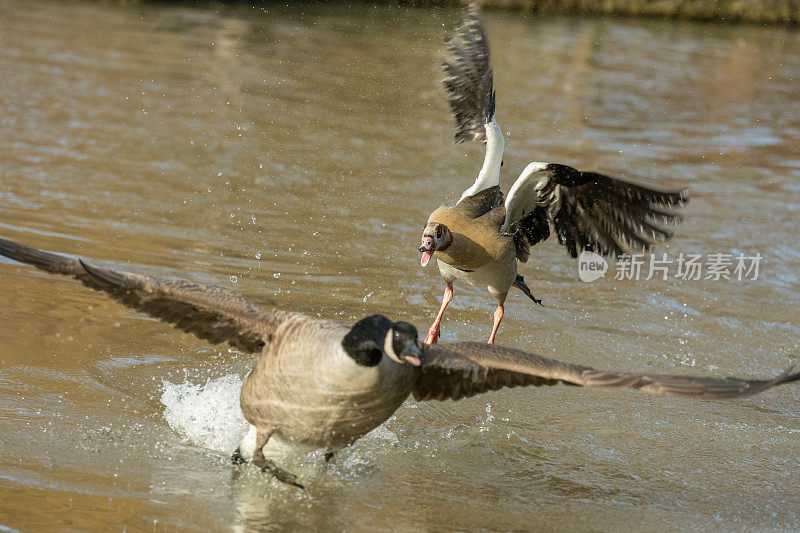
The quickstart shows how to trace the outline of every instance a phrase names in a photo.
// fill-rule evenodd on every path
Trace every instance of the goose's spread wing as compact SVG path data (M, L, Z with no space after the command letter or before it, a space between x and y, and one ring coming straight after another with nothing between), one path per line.
M73 276L88 287L105 292L120 303L171 324L177 328L214 344L227 341L233 346L246 352L259 352L281 322L296 313L281 311L269 312L257 306L241 295L229 289L192 283L188 281L141 275L91 266L80 260L38 250L0 238L0 254L18 261L31 264L50 273Z
M456 119L456 131L454 139L457 143L473 140L486 142L486 134L484 125L492 120L494 113L493 73L490 63L488 40L479 7L475 3L467 7L465 19L461 26L456 29L455 35L446 37L445 46L450 55L441 63L446 76L443 83L448 93L448 101L450 108Z
M552 359L501 346L470 342L425 345L420 369L413 393L416 400L456 400L491 390L525 385L536 386L563 384L607 389L633 388L657 395L709 399L731 399L754 395L774 386L800 379L800 373L791 373L792 367L771 380L747 380L735 378L714 378L599 371L589 367L560 362Z
M532 163L523 172L513 186L506 199L506 217L502 232L514 234L518 255L524 261L530 246L548 238L552 228L569 253L575 258L582 250L590 250L605 255L617 255L638 251L647 251L652 244L669 239L673 233L669 227L683 220L678 210L688 202L688 190L666 191L654 189L592 172L581 172L565 165Z

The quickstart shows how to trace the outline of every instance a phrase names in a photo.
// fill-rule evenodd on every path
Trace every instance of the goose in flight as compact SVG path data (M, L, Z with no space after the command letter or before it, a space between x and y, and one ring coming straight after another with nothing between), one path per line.
M602 371L496 345L471 342L420 344L415 327L405 322L394 322L381 315L372 315L352 324L312 318L296 312L262 309L233 290L178 280L130 273L92 266L81 260L41 251L0 238L0 254L17 261L30 264L49 273L73 276L88 287L102 292L126 306L147 314L213 344L227 342L234 348L258 356L254 367L243 382L240 398L241 409L256 439L245 438L233 458L250 462L283 482L303 488L295 477L264 456L263 447L271 438L297 447L325 449L328 453L347 446L388 419L411 394L418 401L459 399L506 387L572 385L612 390L628 387L657 395L707 399L733 399L757 394L772 387L800 379L800 372L792 373L792 367L770 380L694 377Z
M497 303L488 343L493 343L504 312L504 304L509 290L514 285L536 303L541 304L531 293L522 276L517 273L517 262L527 262L532 246L548 238L552 231L573 258L586 249L605 256L649 250L651 245L669 239L674 233L668 228L681 220L678 209L688 202L688 192L659 190L592 172L582 172L562 164L533 162L527 165L504 199L499 186L500 171L503 161L504 138L495 116L495 95L487 36L478 6L472 3L467 9L464 23L445 41L449 56L442 62L450 108L456 119L455 142L478 141L486 144L485 160L477 178L454 206L441 206L431 213L424 228L419 249L423 268L434 257L446 286L442 304L424 343L436 343L441 333L440 325L444 311L453 298L453 284L457 281L486 288Z

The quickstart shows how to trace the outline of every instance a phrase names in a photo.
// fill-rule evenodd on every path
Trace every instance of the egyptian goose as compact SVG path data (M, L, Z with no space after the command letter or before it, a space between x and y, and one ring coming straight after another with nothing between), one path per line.
M296 478L265 457L262 449L271 438L304 449L325 449L327 458L334 450L347 446L388 419L410 394L418 401L451 399L455 400L506 387L566 384L606 389L633 388L657 395L709 399L731 399L757 394L772 387L800 379L800 373L791 373L792 367L770 380L725 379L600 371L504 347L480 343L463 342L420 345L415 327L405 322L393 322L382 315L372 315L352 324L316 319L295 312L262 309L234 291L223 288L90 266L83 261L41 251L0 238L0 254L52 273L73 276L92 289L103 291L119 302L214 344L225 342L244 352L258 354L257 362L244 381L240 398L241 410L252 427L233 457L237 462L247 460L283 482L303 488Z
M534 162L528 165L513 185L505 201L499 186L500 169L503 163L504 138L495 116L495 96L487 37L478 5L471 4L455 37L446 39L446 47L450 54L443 64L450 108L456 119L455 143L473 140L486 143L485 160L475 183L464 192L455 206L441 206L430 215L421 238L421 265L425 267L433 256L446 285L441 306L424 342L437 343L443 313L453 297L453 283L459 281L486 288L497 303L488 343L493 343L504 312L504 302L511 287L516 286L539 305L517 270L517 261L526 262L530 254L530 247L548 238L552 230L573 258L585 249L609 256L648 250L651 245L672 237L669 227L682 220L677 210L688 202L688 191L663 191L591 172L582 172L565 165Z

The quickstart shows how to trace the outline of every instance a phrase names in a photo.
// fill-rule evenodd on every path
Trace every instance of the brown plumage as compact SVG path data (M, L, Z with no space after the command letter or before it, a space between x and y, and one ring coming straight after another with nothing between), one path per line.
M502 388L522 386L550 386L562 384L612 390L631 388L656 395L702 399L732 399L755 395L772 387L800 379L800 373L792 373L793 365L771 380L748 380L736 378L716 378L601 371L591 367L571 364L507 347L473 342L457 342L424 345L422 364L414 389L414 398L418 400L455 400Z
M52 273L72 276L88 287L104 292L122 304L145 313L213 344L226 342L242 351L259 355L254 369L244 380L240 401L242 412L254 430L251 441L246 439L247 449L237 453L284 482L298 484L295 478L264 457L262 449L270 438L305 447L336 449L349 444L387 419L409 395L414 378L413 366L400 364L383 354L384 339L395 325L384 317L364 319L355 325L311 318L299 313L262 309L240 294L226 288L206 286L186 281L130 273L92 266L81 260L41 251L0 238L0 254ZM416 329L404 336L410 338L410 348L418 353Z
M452 238L450 244L446 243L434 252L433 257L448 264L464 270L474 271L488 265L502 264L507 256L514 254L514 244L512 238L500 235L499 231L504 219L504 208L501 204L493 209L481 209L477 202L464 201L453 207L440 206L429 216L428 224L440 224L447 227ZM502 198L499 187L493 187L467 199L471 200L489 198L488 206L493 202L490 197L498 195Z
M672 226L682 221L679 209L688 202L688 192L660 190L592 172L582 172L562 164L530 163L504 198L499 186L504 143L501 130L494 116L496 102L488 41L478 5L472 4L467 9L463 23L446 42L450 56L443 62L449 104L457 123L455 141L476 140L486 143L486 154L483 166L474 184L464 192L456 205L439 207L430 215L421 239L422 266L435 257L446 286L442 305L424 342L435 343L440 335L440 322L448 303L452 300L454 281L461 281L487 289L497 303L489 343L493 342L504 313L504 303L511 285L516 286L537 303L521 276L517 274L517 262L527 262L533 245L545 240L553 233L573 258L586 249L606 256L648 251L652 245L673 237Z
M0 253L15 260L33 265L50 273L72 276L90 288L104 292L124 305L148 314L213 344L225 342L246 353L256 353L262 350L266 339L270 338L282 321L296 314L281 311L267 312L256 306L237 292L225 288L205 286L185 281L122 272L91 266L80 260L38 250L0 238Z
M295 476L281 469L264 456L264 447L272 438L294 446L332 450L347 446L388 419L410 394L418 400L455 400L506 387L555 385L560 383L606 389L633 388L657 395L709 399L730 399L753 395L772 387L800 379L800 373L791 374L791 367L771 380L726 379L599 371L504 347L467 342L420 345L415 327L404 322L393 322L381 315L371 315L352 325L334 321L314 319L298 313L262 309L234 291L187 282L93 267L82 261L34 249L0 238L0 254L52 273L73 276L91 288L104 292L121 303L215 344L225 342L245 352L258 354L257 362L244 381L240 397L242 412L251 425L251 431L235 454L236 460L249 460L284 483L300 486Z

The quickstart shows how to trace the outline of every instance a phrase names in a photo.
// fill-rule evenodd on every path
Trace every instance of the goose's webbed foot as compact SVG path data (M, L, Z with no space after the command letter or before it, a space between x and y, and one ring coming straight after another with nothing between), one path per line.
M262 470L262 472L268 473L283 483L297 487L304 490L304 486L297 481L297 476L282 469L266 458L261 455L261 457L254 457L253 463Z
M298 477L278 467L275 463L270 460L266 459L263 453L263 448L277 428L258 428L256 438L256 447L252 460L253 464L262 470L262 472L268 473L283 483L304 489L303 485L297 482Z
M528 297L537 304L544 307L541 299L538 299L533 296L529 288L521 275L517 275L513 285L517 287Z

